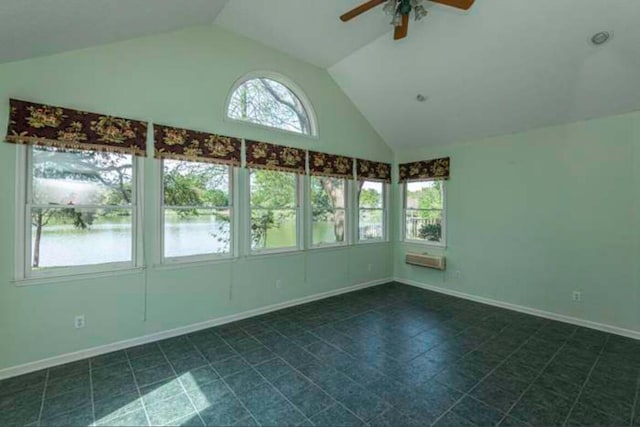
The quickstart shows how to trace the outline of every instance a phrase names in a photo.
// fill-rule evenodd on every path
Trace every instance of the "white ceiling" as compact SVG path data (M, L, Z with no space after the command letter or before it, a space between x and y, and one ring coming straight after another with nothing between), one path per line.
M246 0L231 0L215 20L215 24L266 44L323 68L329 67L391 29L389 17L382 13L381 6L346 24L339 20L340 15L366 0L270 0L266 1Z
M0 0L0 63L87 47L157 33L165 32L199 24L210 24L228 0L31 0Z
M640 109L640 0L478 0L468 15L452 13L433 13L424 21L410 26L408 38L396 43L385 35L331 67L329 72L386 141L394 147L424 146L476 139ZM591 35L600 30L614 31L614 38L608 43L597 48L587 42ZM417 92L429 96L427 102L419 103L415 100Z
M388 17L378 7L348 23L339 22L338 16L358 4L359 0L83 0L0 0L0 62L48 54L211 22L254 39L329 70L332 76L385 140L396 148L441 144L463 141L640 109L640 0L478 0L468 13L430 3L430 13L424 21L410 23L409 36L401 41L393 41ZM615 31L613 39L604 46L594 47L587 42L590 35L601 30ZM428 96L427 102L419 103L414 99L418 92Z

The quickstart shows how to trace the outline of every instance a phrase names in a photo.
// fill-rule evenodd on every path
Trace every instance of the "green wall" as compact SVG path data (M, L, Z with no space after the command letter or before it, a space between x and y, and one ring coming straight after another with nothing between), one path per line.
M336 85L327 72L244 38L214 27L195 27L187 30L46 57L0 65L0 128L4 132L8 115L8 99L12 97L139 119L375 160L390 160L392 153L363 117ZM13 284L14 236L15 146L2 143L0 149L0 363L0 369L195 323L352 285L393 276L392 244L375 244L251 258L201 265L173 267L154 267L153 253L158 243L157 207L158 187L154 172L155 160L145 160L145 254L147 270L115 276L24 286ZM225 101L232 84L244 74L256 70L276 71L289 77L304 90L314 105L318 117L319 138L315 139L277 132L223 120ZM79 330L72 328L75 314L86 314L87 327ZM274 288L277 279L283 282L282 289ZM247 177L241 172L239 186Z
M436 148L409 149L396 152L398 162L451 156L451 178L447 185L447 227L448 247L444 251L396 242L395 257L395 276L402 279L623 328L640 331L640 217L638 209L640 201L640 112ZM446 274L404 264L404 254L408 251L446 253L448 265ZM582 291L582 302L572 302L572 290Z
M402 162L451 155L452 177L448 184L447 249L439 250L401 243L365 245L250 258L208 264L159 267L154 265L158 224L156 212L158 187L152 158L145 161L145 243L146 271L28 286L13 284L14 234L15 146L0 143L0 369L187 325L394 275L401 279L625 328L640 331L640 112L448 146L397 150L395 160ZM30 60L0 65L0 129L6 129L9 96L311 149L384 161L394 155L325 71L213 26L197 28ZM223 120L225 101L233 82L246 73L257 70L277 71L294 80L309 95L317 114L320 138L312 139ZM446 253L449 269L444 273L404 265L403 258L406 250ZM392 191L394 236L398 236L401 198L398 191ZM75 314L86 314L87 328L79 330L72 328ZM571 301L572 290L582 290L582 303ZM240 173L238 185L245 184L246 174ZM282 289L275 289L275 280L283 280Z

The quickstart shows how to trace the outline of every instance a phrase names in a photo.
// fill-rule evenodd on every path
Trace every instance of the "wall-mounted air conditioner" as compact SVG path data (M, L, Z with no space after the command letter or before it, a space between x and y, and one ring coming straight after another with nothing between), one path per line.
M411 253L406 253L406 257L405 260L407 264L436 269L441 270L445 270L446 266L446 258L443 256L425 254Z

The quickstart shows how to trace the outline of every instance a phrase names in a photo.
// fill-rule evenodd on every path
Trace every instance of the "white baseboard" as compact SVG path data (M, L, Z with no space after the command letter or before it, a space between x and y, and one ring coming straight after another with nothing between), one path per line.
M198 323L129 339L44 359L0 370L0 380L75 361L135 346L169 338L237 321L294 306L358 290L391 282L393 278L384 278L312 295L283 302L231 315L213 319Z
M427 284L421 282L400 278L394 278L394 281L400 283L416 287L473 301L524 313L572 324L601 331L623 336L640 340L640 331L632 330L569 316L528 307L474 295Z

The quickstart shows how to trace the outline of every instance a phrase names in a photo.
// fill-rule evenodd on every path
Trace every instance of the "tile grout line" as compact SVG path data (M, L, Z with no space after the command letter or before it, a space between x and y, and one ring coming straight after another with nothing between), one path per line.
M279 355L275 353L275 358L280 360L288 366L295 372L303 377L320 390L326 395L330 397L334 402L340 406L349 413L351 414L357 419L368 425L368 423L353 412L330 394L325 391L325 389L316 383L310 378L305 375L295 367L288 362ZM314 416L320 414L328 410L332 405L313 415ZM310 417L304 417L313 424L310 419ZM254 336L262 345L264 345L258 338ZM258 374L262 375L259 371ZM296 405L293 406L297 409ZM274 385L269 382L272 386ZM383 400L386 404L387 402Z
M638 415L640 416L640 412L636 412L636 408L640 408L640 370L639 368L638 377L636 383L636 391L631 415L630 426L633 426L635 416Z
M343 352L351 357L350 353L346 352L335 345L327 341L322 337L312 332L314 330L310 329L306 331L317 337L320 341L325 343ZM480 347L491 339L496 336L492 336L487 338L477 345L462 355L457 359L460 360ZM285 360L282 360L293 369L304 377L308 379L311 383L320 388L324 393L324 390L312 380L299 371ZM339 401L333 397L334 396L329 395L332 399L346 410L354 415L358 419L362 420L365 424L369 424L347 408ZM390 406L387 410L383 411L382 415L392 409L398 410L395 405L388 402L384 399L377 395L375 396L380 399L384 402ZM456 333L450 338L454 338L461 335L465 331L471 328L467 327L462 329ZM441 345L439 344L422 353L419 355L415 356L412 360ZM496 335L497 335L507 329L509 325L505 325ZM359 382L352 379L347 375L345 375L357 384L363 386ZM373 312L377 312L374 310L368 310L363 313ZM426 329L416 334L416 336L425 331L428 331L429 329ZM484 319L487 318L492 317L492 315L488 315L482 318ZM374 368L378 372L379 372L384 376L388 376L378 370ZM450 318L445 321L451 320L455 318L455 316ZM329 409L328 408L324 410L318 413L321 413ZM410 363L408 362L398 362L399 363ZM441 414L444 415L448 410ZM253 338L255 338L259 340L258 336ZM437 374L433 376L430 378L434 378ZM326 326L326 324L318 327ZM342 374L339 370L336 371ZM405 412L399 411L403 414ZM349 318L355 317L354 315ZM305 348L302 345L301 348ZM435 328L430 328L435 330ZM392 359L396 360L395 358ZM331 323L333 322L328 322ZM339 332L341 331L336 331Z
M603 353L606 346L609 341L610 336L608 334L607 339L598 353L598 355L595 360L589 372L572 404L572 405L567 415L564 420L562 426L566 425L570 418L587 384L591 376L591 375L595 368Z
M255 416L244 403L231 388L227 382L214 367L209 359L203 354L201 350L191 339L188 334L184 336L186 336L189 342L196 350L201 357L205 360L207 365L219 376L220 381L222 381L230 392L242 406L247 412L252 419L259 425ZM232 348L233 351L239 356L236 351ZM200 410L198 410L198 414L200 414ZM216 336L220 337L219 336L216 332ZM233 355L228 358L234 357ZM239 421L238 419L233 422ZM227 358L222 360L227 360Z
M141 393L140 389L130 358L127 351L125 349L124 353L127 360L127 362L131 371L131 374L133 378L141 405L145 415L147 422L148 425L151 425L149 416L146 407L143 397Z
M176 380L185 394L195 412L197 413L198 417L203 424L206 425L193 401L191 397L182 383L179 378L177 372L169 360L165 352L160 344L156 341L156 345L159 349L174 375ZM169 421L170 423L183 417L178 417L173 420ZM135 372L134 375L135 377Z
M230 345L224 337L220 336L221 339L234 350L243 361L249 365L251 369L255 372L272 387L290 404L291 404L294 409L303 416L303 418L313 424L309 418L294 404L290 401L288 397L286 396L265 377L262 373L257 370L249 363L245 360L243 356L238 353L232 345ZM253 335L249 334L252 338L257 340L260 344L264 346L262 342L256 339Z
M37 421L37 423L39 426L42 420L42 415L44 406L44 402L46 397L46 390L47 390L50 371L48 368L45 377L43 389L42 394L41 403Z
M490 371L485 375L478 380L474 386L465 393L437 418L430 425L433 426L447 414L459 403L466 397L481 383L503 365L518 351L527 344L542 327L541 325L537 330L530 335L524 342L510 353L497 365Z
M504 413L505 414L500 420L498 424L502 423L509 415L511 411L522 399L528 390L532 387L536 380L542 376L547 368L553 361L556 357L567 345L567 341L565 341L545 364L538 373L532 380L526 388L521 392L516 400ZM573 336L577 330L568 338L574 337Z
M91 425L95 425L97 422L95 415L94 389L93 384L93 367L91 359L89 359L89 376L90 394L92 413L93 424Z

